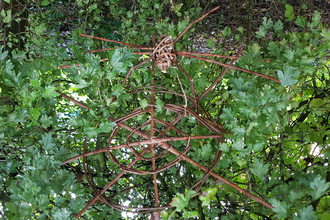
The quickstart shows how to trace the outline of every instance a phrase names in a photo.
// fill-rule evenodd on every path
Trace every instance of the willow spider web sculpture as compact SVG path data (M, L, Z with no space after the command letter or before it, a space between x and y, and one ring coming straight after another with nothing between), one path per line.
M149 52L132 52L138 54L149 54L150 58L130 68L121 84L124 86L135 69L151 61L165 74L172 64L176 64L190 82L191 95L185 91L178 75L178 83L181 91L173 91L169 88L160 87L155 85L155 80L151 79L150 86L142 88L133 88L129 93L136 94L142 94L151 100L144 107L138 106L119 118L114 118L110 115L106 118L115 124L103 148L91 151L89 146L93 146L93 141L86 138L83 147L83 153L75 157L65 160L63 164L69 163L81 158L88 183L94 192L94 197L79 213L77 217L81 216L94 203L100 201L118 210L142 213L158 212L171 206L170 202L175 193L186 188L199 192L204 183L211 177L236 189L251 198L269 208L273 208L270 204L258 197L253 195L214 172L216 166L221 158L221 151L217 149L218 144L222 142L226 132L222 125L213 120L207 112L203 110L199 104L203 99L222 78L228 69L234 69L266 78L278 82L275 78L233 66L233 61L237 60L241 51L235 56L227 56L189 52L175 51L175 44L191 26L220 8L216 7L188 25L186 29L174 40L168 35L161 36L157 44L153 39L154 47L149 48L82 34L83 36L120 44L133 49L144 50L149 50ZM196 93L193 79L178 61L177 56L194 58L226 67L224 71L215 79L211 85L200 94ZM116 172L111 179L95 181L90 166L89 156L107 152L107 157L112 164L108 171L113 172L115 166ZM166 92L182 98L182 105L166 103L160 108L156 103L156 98L161 98ZM195 159L201 148L211 148L215 156L202 160ZM202 56L228 58L233 60L229 65L197 56ZM63 97L86 109L90 109L90 107L58 91ZM191 169L200 174L199 180L192 184L191 177L192 173L186 173ZM125 194L129 204L121 199L123 194ZM88 52L96 52L114 49L110 48ZM121 189L121 192L113 192L111 188ZM173 181L173 176L182 182ZM100 61L108 61L107 57ZM59 68L66 68L70 66L63 66Z

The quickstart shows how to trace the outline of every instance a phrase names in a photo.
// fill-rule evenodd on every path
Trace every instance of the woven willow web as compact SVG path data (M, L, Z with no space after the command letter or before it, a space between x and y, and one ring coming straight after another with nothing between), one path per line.
M78 160L82 160L83 167L86 178L94 193L94 198L79 213L77 217L81 216L88 208L97 202L102 202L117 210L141 213L159 213L161 209L171 208L170 203L176 192L182 192L188 188L199 192L204 183L210 178L223 184L227 184L267 207L272 208L267 202L255 196L217 174L213 171L221 158L221 151L216 148L222 141L226 132L222 125L218 123L206 112L199 105L203 99L222 78L229 69L234 69L246 72L278 82L277 79L257 73L232 66L233 62L239 58L240 51L233 57L219 55L174 51L174 45L191 26L219 8L216 7L192 23L173 41L171 36L165 35L161 36L158 42L151 48L144 47L82 34L80 35L121 44L140 50L148 50L152 52L133 52L139 54L149 54L150 58L131 68L122 83L124 86L133 70L152 60L164 74L172 64L176 64L189 80L191 95L187 95L178 76L178 82L182 91L172 91L167 88L156 86L153 78L150 82L150 86L142 88L134 88L131 93L142 94L150 101L147 106L136 108L119 118L113 118L109 115L107 119L116 125L109 135L104 147L93 151L94 140L85 139L82 154L66 160L63 164L69 163ZM195 92L193 80L177 60L178 55L199 59L227 67L206 90L199 95ZM107 160L112 164L108 172L112 174L111 178L102 178L102 176L95 176L90 156L106 153ZM167 92L184 100L184 105L166 103L160 108L155 101L155 97L160 97ZM199 55L218 57L224 57L232 59L231 64L225 64L212 60L200 57ZM198 153L203 148L208 148L215 153L212 157L200 159ZM59 91L63 97L86 109L91 108ZM194 182L192 176L199 177ZM127 200L122 201L123 195ZM66 68L70 66L63 66L59 68Z

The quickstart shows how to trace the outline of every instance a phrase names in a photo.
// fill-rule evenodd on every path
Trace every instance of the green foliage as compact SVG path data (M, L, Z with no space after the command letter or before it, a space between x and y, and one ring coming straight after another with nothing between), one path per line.
M117 127L108 117L117 119L137 109L146 109L151 103L148 88L153 75L157 86L169 89L166 93L157 93L155 100L157 118L167 122L175 119L176 115L165 108L167 104L185 105L185 99L174 94L183 92L189 97L193 96L190 81L178 68L170 68L166 74L156 70L153 74L149 68L151 62L134 70L125 85L121 84L129 69L149 57L135 55L128 47L92 54L83 54L88 50L120 46L78 36L82 32L107 38L152 47L150 35L171 34L174 38L193 20L203 14L201 9L190 2L158 1L143 0L133 2L129 8L124 2L116 0L104 2L89 0L79 0L70 12L66 3L50 0L45 0L34 7L36 11L30 14L26 37L26 51L0 51L0 160L1 180L0 217L4 219L71 219L93 198L94 193L90 188L84 173L90 172L98 188L103 188L121 171L106 154L99 154L88 157L89 170L83 169L84 159L79 159L65 165L61 165L64 160L82 153L86 145L87 151L105 148L110 134ZM285 19L264 18L255 35L255 42L247 46L236 66L280 79L280 83L239 71L230 70L211 92L198 103L207 114L200 115L223 125L227 132L222 144L212 140L192 141L191 158L209 168L218 148L223 152L213 171L226 179L269 202L274 208L270 209L250 199L227 184L215 182L211 178L194 188L189 188L202 179L205 173L191 164L183 162L163 173L159 179L162 192L160 199L162 205L171 201L173 208L161 211L162 219L186 219L191 218L220 219L328 219L330 215L329 182L329 86L329 60L330 32L320 21L321 13L315 12L311 19L299 15L292 6L285 4ZM126 174L105 194L115 201L129 202L131 206L154 206L154 196L150 177ZM199 60L179 57L179 62L193 79L196 93L199 97L225 68ZM84 213L84 219L122 219L124 214L101 203L96 203ZM197 135L210 133L196 121L196 117L190 116L177 123L186 134ZM70 17L80 17L69 22L74 27L67 48L56 46L58 42L64 43L59 32L61 20L66 20ZM235 34L234 28L227 26L218 30L218 36L239 40L246 30L242 27L237 28L239 34ZM194 25L176 45L176 50L185 50L201 25ZM149 120L149 114L142 114L124 123L140 128L144 132L150 128L141 126ZM142 141L139 137L123 132L115 137L114 145L124 144L127 140ZM126 149L113 152L120 163L127 164L132 155ZM224 50L221 45L206 35L206 46L217 52ZM88 111L64 98L59 92L67 95L88 106ZM143 191L129 194L121 192L135 185L143 185ZM2 22L8 22L14 16L8 11L1 11ZM150 170L149 161L136 164L140 170ZM182 151L186 142L175 142L172 146ZM72 65L71 69L57 69L63 65ZM294 30L286 29L290 24L296 26ZM165 135L178 135L173 130ZM146 217L135 216L131 219L142 219ZM109 59L100 65L101 58ZM166 158L170 163L175 157Z

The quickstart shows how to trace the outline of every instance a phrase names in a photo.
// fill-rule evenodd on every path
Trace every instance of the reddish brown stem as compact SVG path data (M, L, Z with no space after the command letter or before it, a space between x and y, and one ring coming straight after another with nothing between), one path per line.
M118 48L107 48L95 50L93 50L85 52L85 54L99 52L112 50L119 49L125 49L125 47L120 47ZM150 54L153 52L132 52L135 54ZM130 47L127 49L142 49L140 48L134 48Z
M224 183L225 183L239 191L251 198L257 201L267 207L271 209L275 208L274 207L270 205L270 204L258 197L241 188L235 184L225 179L219 175L213 172L210 173L210 174ZM209 169L203 166L191 159L184 155L183 155L178 151L172 147L168 148L167 149L167 150L176 155L181 157L183 159L195 166L206 172L209 172Z
M92 205L110 188L114 183L116 183L119 178L127 172L124 170L114 178L107 186L86 205L76 216L76 218L78 218ZM128 168L132 167L137 161L141 159L143 155L149 151L149 147L148 147L144 149L140 155L141 156L136 157L127 167Z
M186 54L182 56L184 56L201 60L212 63L216 64L233 69L248 73L256 75L264 78L269 79L276 82L280 83L280 80L276 79L272 77L268 76L262 74L247 70L230 65L219 62L205 58L201 57L199 57L191 55Z
M205 89L205 92L198 98L198 102L199 101L209 93L214 87L222 78L230 68L228 66L218 77L206 91ZM235 58L239 59L240 53L241 53L243 49L241 48L236 55ZM230 65L234 64L235 60L232 60L230 63Z
M203 19L211 13L220 8L220 6L217 6L217 7L211 10L202 16L198 19L192 22L186 27L184 31L180 33L178 37L173 41L173 44L175 44L185 33L188 29L190 29L191 26L196 23Z
M111 42L127 46L134 47L141 49L148 50L153 50L153 48L144 47L139 45L130 44L122 42L117 41L104 38L94 36L83 34L79 34L80 36L89 37L87 38L92 38L104 41Z
M222 55L214 54L200 53L194 52L178 51L173 52L178 55L184 56L187 55L205 56L210 57L225 58L231 59L235 59L235 60L239 59L239 57L233 56Z

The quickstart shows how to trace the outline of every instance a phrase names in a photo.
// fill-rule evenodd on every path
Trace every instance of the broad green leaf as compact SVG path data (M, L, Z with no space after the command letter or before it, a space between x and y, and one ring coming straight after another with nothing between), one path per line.
M298 216L294 214L293 217L294 220L316 220L318 219L317 216L315 216L313 209L314 208L310 205L306 207L301 210L298 211Z
M229 147L227 143L220 143L219 148L220 150L224 152L228 152L229 151Z
M141 101L140 99L140 104L142 108L144 108L148 107L148 103L149 105L148 100L144 99L143 99Z
M1 14L3 18L2 17L2 22L6 23L10 23L12 19L12 13L11 9L7 10L1 10Z
M46 98L50 98L54 97L59 96L59 93L56 92L56 88L53 86L47 86L46 88L45 86L44 92L42 94L43 97Z
M62 208L57 210L56 210L53 215L54 216L52 216L54 220L63 220L70 219L71 213L72 215L71 211L68 210L68 208Z
M30 112L32 117L34 120L38 120L38 119L41 114L41 108L33 108Z
M269 164L263 164L257 157L256 159L255 157L254 162L251 168L250 169L253 174L257 176L260 180L264 180L266 174L269 170Z
M55 145L53 142L53 139L51 135L52 134L45 134L43 135L42 136L42 140L39 142L41 143L43 148L48 152L51 150L55 150L53 149Z
M275 42L271 41L268 45L267 49L268 49L270 55L274 56L275 57L280 57L282 52L283 52L283 51L282 47L279 47Z
M101 122L99 126L99 131L102 132L106 133L110 132L113 128L114 127L114 123L110 122Z
M312 192L312 196L313 200L315 200L319 198L326 193L326 192L329 187L329 185L330 183L328 183L319 175L317 175L311 183L310 181L310 186L314 191Z
M284 27L283 24L279 19L273 26L275 32L277 35L280 31L281 33Z
M214 197L216 194L218 190L218 188L216 187L211 187L213 188L209 188L203 191L199 197L199 198L202 202L202 206L206 206L210 204L211 200L215 198Z
M189 20L185 20L183 21L178 23L177 29L178 33L180 33L188 26L189 22Z
M320 98L315 98L317 99L312 99L310 102L309 106L313 109L318 108L326 104L327 102L328 101Z
M295 79L293 79L294 75L295 74L291 74L294 72L294 73L298 72L299 73L299 71L296 71L298 70L292 67L290 68L292 69L286 69L287 71L282 72L281 70L277 70L277 72L279 79L281 82L281 84L283 87L293 85L299 81Z
M268 30L273 26L273 21L271 19L267 19L267 17L264 17L263 20L262 24L265 29Z
M307 22L306 23L306 19L304 17L300 17L300 16L296 19L295 23L301 27L305 27Z
M198 217L199 216L199 212L197 211L187 211L185 210L183 214L184 219L185 218L189 218Z
M215 41L212 39L208 39L206 43L206 46L209 48L213 48L215 44Z
M231 30L229 26L226 26L222 32L223 36L224 37L229 36L231 34Z
M98 133L98 129L94 127L85 127L84 129L84 133L87 134L88 137L96 137Z
M43 6L47 6L50 2L47 0L42 0L41 5Z
M0 61L4 60L7 56L8 55L8 51L4 51L3 53L0 49Z
M181 212L188 204L191 196L195 194L195 192L190 190L185 189L185 195L178 193L177 192L176 197L173 198L170 204L171 205L175 207L177 211Z
M268 32L268 30L263 26L262 25L256 33L256 37L259 38L264 38Z
M114 85L112 89L113 89L113 95L118 97L119 96L123 94L124 92L124 90L121 84L117 84L115 85Z
M294 19L294 13L293 9L294 9L291 5L287 4L285 6L286 10L285 11L285 18L286 16L289 21L290 21Z
M322 21L321 17L321 13L317 11L316 12L315 10L314 15L312 19L312 21L310 25L310 28L313 29L319 25L321 24L321 19Z
M274 208L273 207L273 211L277 214L275 216L278 218L286 218L287 216L287 212L289 207L288 206L286 202L281 202L275 199L276 198L271 198L269 201Z
M158 112L161 112L163 109L165 103L160 99L156 99L156 108Z

